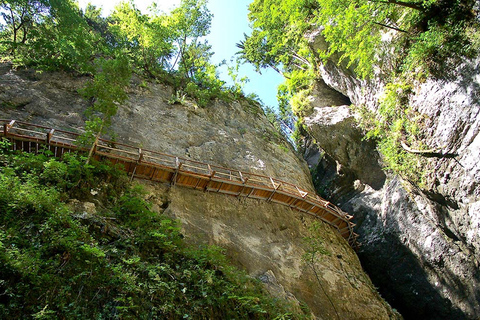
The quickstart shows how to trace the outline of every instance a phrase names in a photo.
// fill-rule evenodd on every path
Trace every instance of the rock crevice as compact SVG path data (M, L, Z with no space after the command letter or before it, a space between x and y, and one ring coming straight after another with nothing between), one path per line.
M480 62L479 58L463 62L454 72L455 77L444 79L429 79L422 83L417 83L408 102L411 109L425 117L424 133L426 145L442 152L443 157L430 157L424 170L429 173L427 186L421 190L384 169L374 144L363 140L363 134L355 124L354 115L346 106L333 107L314 103L322 99L312 99L315 112L305 118L309 133L327 155L320 160L314 171L318 176L314 180L325 181L320 186L326 194L330 194L342 208L354 216L362 245L359 252L362 263L384 296L408 318L417 319L420 314L423 319L476 319L480 317L480 272L478 268L480 253L480 164L477 159L480 152L480 123L479 115ZM365 106L374 113L378 107L378 98L385 88L380 77L367 81L357 79L351 69L330 61L320 67L321 82L349 97L353 104ZM310 35L312 48L318 49L327 45L318 31Z

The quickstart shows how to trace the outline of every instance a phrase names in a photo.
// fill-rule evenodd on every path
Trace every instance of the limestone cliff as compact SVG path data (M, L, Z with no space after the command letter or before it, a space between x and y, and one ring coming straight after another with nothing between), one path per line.
M347 97L354 105L363 106L374 112L378 109L378 98L384 90L381 75L370 81L359 80L351 70L330 61L321 66L321 80L317 84L314 95L319 95L326 90L336 91L338 95L328 99L313 98L313 113L304 119L309 132L325 155L319 162L310 163L316 174L315 181L319 190L332 197L338 205L354 216L362 245L359 253L362 263L384 297L408 319L478 319L480 315L480 183L480 166L478 160L480 152L480 102L478 94L480 86L479 58L458 66L452 79L431 79L417 83L408 105L427 120L424 126L426 144L440 151L436 156L430 157L424 170L429 173L427 185L421 189L384 170L374 143L363 139L363 133L354 122L356 116L344 102ZM311 45L316 49L327 46L319 32L311 35Z
M400 317L380 297L363 271L354 252L340 235L328 225L319 224L324 250L311 269L302 259L307 247L304 238L313 236L308 227L313 223L311 218L284 206L250 199L243 199L157 184L145 183L149 200L153 202L155 211L178 218L182 223L184 234L189 241L196 244L216 244L227 249L227 253L234 263L246 269L251 275L260 279L273 294L286 299L306 302L318 319L387 319ZM288 144L269 123L258 105L244 101L227 103L216 101L202 109L187 100L180 104L169 104L168 100L172 97L172 89L161 84L144 83L138 79L132 81L128 101L119 111L113 122L113 133L118 141L191 159L271 176L294 183L308 190L313 190L308 168L303 160L299 159ZM76 92L88 78L58 73L38 73L29 70L13 71L7 64L0 67L0 117L17 119L61 128L81 130L84 123L83 112L88 104Z

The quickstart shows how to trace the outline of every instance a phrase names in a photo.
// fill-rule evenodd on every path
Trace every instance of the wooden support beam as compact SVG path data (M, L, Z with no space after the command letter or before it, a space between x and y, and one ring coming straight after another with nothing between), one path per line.
M354 225L353 226L351 225L348 226L343 228L339 230L340 234L342 234L343 235L347 230L350 234L352 232Z
M208 188L210 183L216 172L217 171L212 171L210 165L208 165L208 166L210 173L209 178L206 185L205 186L204 191L207 191Z
M198 186L202 180L203 179L199 178L198 177L197 182L194 188L195 189L197 189Z
M134 178L136 171L137 167L141 162L143 158L143 155L142 150L140 147L138 150L138 154L139 154L138 158L135 164L134 170L132 172L131 179L130 177L130 182L132 182ZM98 143L98 139L97 137L97 141ZM95 144L95 148L96 150L96 146Z
M240 178L241 178L243 183L242 190L240 190L240 191L237 195L237 197L241 195L247 186L245 184L247 183L248 179L248 178L243 179L242 173L239 170L238 173L240 173Z
M154 169L152 173L152 175L151 175L149 180L152 180L153 182L153 179L158 168L156 167L154 167Z
M315 206L317 205L312 205L312 207L306 211L310 213L311 210L317 207ZM315 213L315 215L316 215L316 214Z
M275 195L276 191L276 189L273 190L273 191L268 198L268 199L265 200L268 202L270 202L274 195Z
M177 177L180 170L181 170L182 164L179 160L178 156L177 158L176 156L176 165L175 172L172 178L172 180L170 184L173 186L176 184Z
M293 198L294 200L290 205L289 203L289 207L292 208L296 208L296 205L298 201L299 201L301 200L297 198Z
M252 194L256 189L252 186L252 189L248 195L246 196L247 198L251 196Z
M336 223L343 220L343 219L339 217L338 217L331 222L331 223L335 225L338 224Z

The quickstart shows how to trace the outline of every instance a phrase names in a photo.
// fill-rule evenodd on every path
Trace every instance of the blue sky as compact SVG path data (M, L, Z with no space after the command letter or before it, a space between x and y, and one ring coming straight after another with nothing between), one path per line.
M211 28L211 34L206 38L215 53L212 62L217 64L225 59L230 65L230 60L238 50L235 44L244 38L243 33L250 34L250 29L248 25L248 4L254 0L209 0L208 5L209 9L214 15ZM245 93L256 93L265 105L277 107L277 103L276 99L277 87L284 80L279 74L272 70L262 70L262 74L257 73L252 65L243 65L238 72L240 77L247 76L250 80L246 85L244 89ZM80 7L84 8L88 2L103 8L104 14L108 14L120 0L112 0L108 1L96 0L79 0ZM167 12L172 8L180 3L180 0L158 0L157 4L163 11ZM153 0L135 0L136 7L145 12ZM228 82L231 80L225 68L221 68L220 79Z
M248 23L248 5L253 0L237 0L233 1L217 0L209 0L209 9L214 15L211 29L211 33L207 38L215 53L213 59L215 63L219 63L223 59L229 60L239 49L235 46L240 40L244 39L243 33L250 34L250 29ZM255 68L250 65L243 65L238 72L242 76L246 75L250 81L243 90L247 93L256 93L266 105L273 106L277 106L276 94L278 84L283 83L283 78L273 70L262 70L262 74L255 72ZM222 80L227 80L228 76L226 73L221 75Z

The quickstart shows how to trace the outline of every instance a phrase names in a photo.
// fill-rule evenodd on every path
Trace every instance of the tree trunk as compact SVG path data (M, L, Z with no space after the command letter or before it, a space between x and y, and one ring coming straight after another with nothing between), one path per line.
M392 4L400 6L406 7L417 10L422 11L424 10L424 8L421 4L409 2L393 0L369 0L370 2L383 3L388 4Z

